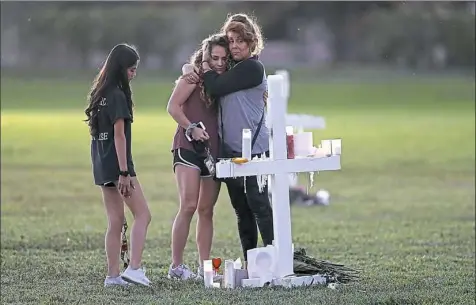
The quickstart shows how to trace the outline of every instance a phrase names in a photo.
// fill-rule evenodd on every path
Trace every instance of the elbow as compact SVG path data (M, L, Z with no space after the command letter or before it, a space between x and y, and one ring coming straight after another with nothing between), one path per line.
M118 132L116 129L114 132L114 140L117 141L125 141L126 139L125 133L123 132Z
M116 147L123 147L123 145L126 145L126 138L124 133L115 132L114 137L114 142Z
M178 111L176 109L172 108L170 109L168 109L168 113L172 119L176 120L176 119L178 115Z
M181 107L176 105L171 104L167 106L167 111L171 118L172 117L176 122L178 117L179 117L182 110Z
M252 88L256 87L262 84L263 83L263 79L262 76L258 75L257 75L250 78L249 83L247 87Z
M176 111L175 108L177 108L173 106L172 103L169 103L167 106L167 113L168 111L169 115L174 116L174 115Z

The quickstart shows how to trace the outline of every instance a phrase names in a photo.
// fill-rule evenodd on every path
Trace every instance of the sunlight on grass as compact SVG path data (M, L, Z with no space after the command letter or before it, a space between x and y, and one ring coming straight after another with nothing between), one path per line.
M2 301L6 304L169 304L256 304L277 304L282 301L291 304L474 304L475 232L475 144L474 83L466 81L424 81L372 84L293 84L290 112L321 114L326 117L327 129L314 131L314 142L327 138L341 137L343 141L343 170L336 172L322 172L315 176L315 186L311 192L323 187L331 192L330 207L292 208L293 238L296 247L305 247L310 255L363 269L362 280L334 291L322 288L286 290L273 289L206 292L200 284L171 282L164 277L170 262L170 229L179 203L172 168L171 144L176 125L164 110L172 85L144 80L134 85L137 109L133 126L133 153L137 171L152 213L144 260L155 290L136 288L106 292L101 285L105 274L104 233L107 224L99 190L93 185L90 161L90 141L82 107L88 83L66 83L54 92L57 83L48 81L21 83L6 80L9 86L2 88L1 140L2 206L1 240L2 258ZM215 230L213 256L235 260L241 253L235 215L229 203L227 188L223 186L215 211ZM194 219L184 259L195 269L196 256ZM306 184L308 176L301 175L301 181Z

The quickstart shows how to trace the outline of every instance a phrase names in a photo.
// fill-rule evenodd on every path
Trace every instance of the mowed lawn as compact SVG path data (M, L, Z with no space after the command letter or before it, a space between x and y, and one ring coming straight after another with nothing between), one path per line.
M475 126L474 79L429 79L415 78L361 83L356 81L292 83L291 112L325 115L328 128L314 131L314 140L338 137L343 139L342 171L316 174L313 192L325 187L331 194L331 205L327 207L292 207L293 236L295 247L305 247L310 255L362 269L361 281L333 290L323 287L293 289L223 290L206 290L201 284L172 282L165 278L170 261L170 229L178 204L169 148L176 125L164 110L174 82L140 77L134 83L136 118L133 127L133 152L138 174L149 202L153 217L144 254L144 264L153 283L153 288L106 289L102 287L105 274L104 233L107 225L99 189L93 185L89 155L89 139L83 113L89 80L22 80L2 76L1 97L1 298L3 304L344 304L475 304ZM213 256L235 260L241 253L234 215L224 186L216 208ZM186 251L186 263L196 268L195 228L192 228ZM304 184L308 176L301 175Z

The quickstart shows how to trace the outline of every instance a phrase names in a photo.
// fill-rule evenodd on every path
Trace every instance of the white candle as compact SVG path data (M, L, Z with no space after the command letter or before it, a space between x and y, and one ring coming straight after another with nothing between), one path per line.
M204 280L205 287L213 287L213 276L214 278L213 269L213 265L211 260L204 260L203 264Z
M295 156L304 157L306 157L313 154L313 141L312 132L301 132L303 133L298 133L294 135L294 150Z
M251 149L251 144L252 140L251 131L250 129L243 129L242 132L242 158L244 158L250 161L251 161L252 152Z
M322 140L321 143L323 152L328 156L330 156L332 152L332 147L331 140Z
M333 139L332 141L331 139L332 153L334 155L341 155L341 139Z
M231 260L225 260L224 273L224 287L227 288L235 288L235 273L234 262Z
M203 267L204 271L213 271L213 265L212 260L204 260L203 263Z

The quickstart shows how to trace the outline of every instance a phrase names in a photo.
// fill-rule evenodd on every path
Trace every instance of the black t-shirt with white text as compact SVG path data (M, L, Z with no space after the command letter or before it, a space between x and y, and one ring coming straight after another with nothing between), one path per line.
M126 141L126 153L128 170L131 176L136 175L132 158L131 145L131 131L132 115L127 103L126 95L118 88L114 88L105 94L104 98L99 102L98 117L98 132L96 137L92 137L91 144L91 154L93 169L94 180L96 185L103 185L109 182L114 182L118 180L120 170L114 140L114 124L119 119L124 119L124 129Z

